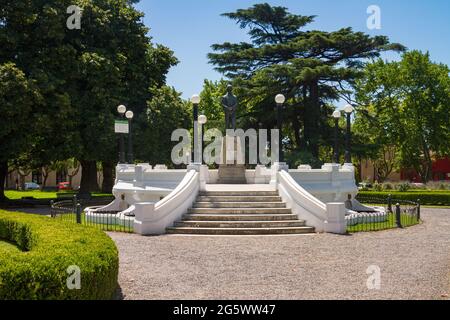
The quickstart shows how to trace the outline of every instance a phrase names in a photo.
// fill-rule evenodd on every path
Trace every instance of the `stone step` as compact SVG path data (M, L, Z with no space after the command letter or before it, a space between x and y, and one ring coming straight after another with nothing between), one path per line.
M278 192L276 191L201 191L198 196L248 196L279 196Z
M281 202L198 202L194 203L193 208L286 208L286 204Z
M291 214L291 209L287 208L189 208L187 213L194 214L250 214Z
M171 227L167 229L167 233L172 234L185 234L208 235L269 235L292 234L302 234L313 233L315 232L314 228L310 227L301 227L267 228L206 228L184 227Z
M195 220L196 221L284 221L295 220L298 218L296 214L275 214L271 215L267 214L255 214L241 215L233 214L229 215L223 214L183 214L183 220L191 221Z
M196 198L198 202L282 202L282 198L278 196L200 196Z
M305 221L299 220L263 221L207 221L184 220L175 223L175 227L182 227L205 228L269 228L292 227L301 227L305 226Z

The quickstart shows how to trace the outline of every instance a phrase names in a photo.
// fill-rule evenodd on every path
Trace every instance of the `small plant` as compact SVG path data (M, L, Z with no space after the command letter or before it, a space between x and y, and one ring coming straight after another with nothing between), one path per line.
M392 184L390 183L384 183L383 185L383 189L386 190L393 190L394 188Z
M379 181L375 181L373 185L373 187L374 191L375 191L379 192L383 190L383 185L379 183L377 182Z
M402 192L406 192L411 189L411 185L407 182L403 182L405 183L401 183L397 185L397 187L398 191Z

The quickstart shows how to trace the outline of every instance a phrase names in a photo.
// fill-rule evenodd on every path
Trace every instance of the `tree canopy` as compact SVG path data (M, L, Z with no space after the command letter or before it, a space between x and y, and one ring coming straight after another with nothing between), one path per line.
M275 94L282 93L287 97L286 118L289 122L284 134L288 137L287 148L297 152L301 150L309 153L315 158L319 158L319 146L327 144L330 134L330 128L328 118L332 111L331 103L346 95L360 74L366 59L378 57L381 52L391 50L401 51L405 49L402 45L389 42L386 36L372 36L346 28L331 32L304 29L314 20L315 16L305 16L291 13L285 8L264 3L222 15L236 21L240 28L245 29L250 37L250 42L214 44L211 48L215 51L207 56L216 69L234 82L239 90L238 94L245 107L246 118L241 125L256 127L257 122L261 122L268 128L275 127L274 104Z
M165 84L165 77L170 67L177 63L172 51L161 45L154 45L148 35L149 30L142 22L143 15L131 5L139 1L123 0L76 0L24 1L2 0L0 15L0 40L2 47L0 54L0 66L12 64L23 74L24 80L35 85L35 90L41 97L39 104L33 103L35 114L32 139L28 139L22 149L41 165L74 157L79 160L83 168L81 186L82 192L97 189L96 161L114 163L117 153L113 124L117 105L124 104L138 115L146 112L148 102L152 97L150 88L159 88ZM67 29L67 7L77 4L82 10L81 29ZM27 117L22 114L23 120L30 121Z
M372 159L384 159L390 148L394 147L397 152L390 157L389 161L407 168L413 168L421 177L422 181L427 182L431 179L432 158L450 154L450 69L446 65L434 63L430 60L429 54L418 51L412 51L404 54L400 62L386 62L380 59L368 65L365 70L364 75L356 84L356 96L358 104L358 118L355 125L358 134L365 135L374 145Z

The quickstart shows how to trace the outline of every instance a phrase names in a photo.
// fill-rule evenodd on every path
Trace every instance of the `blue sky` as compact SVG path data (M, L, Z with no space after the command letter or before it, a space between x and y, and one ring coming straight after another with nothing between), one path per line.
M286 6L291 12L304 15L317 15L316 21L310 25L310 29L330 31L349 26L358 31L363 31L371 35L385 34L394 42L399 42L411 49L429 50L433 60L450 65L450 1L446 0L334 0L287 0L283 1L264 1L274 5ZM213 70L213 65L208 64L207 53L211 52L210 46L214 43L247 41L247 35L234 22L219 15L225 12L231 12L241 8L246 8L263 1L231 0L142 0L136 7L145 13L145 23L150 29L150 35L155 43L160 43L172 49L181 62L168 73L168 85L174 86L186 98L201 91L204 78L214 80L220 79L222 75ZM378 5L381 10L381 30L369 30L366 25L368 15L366 11L369 5ZM393 59L397 57L390 55L385 58Z

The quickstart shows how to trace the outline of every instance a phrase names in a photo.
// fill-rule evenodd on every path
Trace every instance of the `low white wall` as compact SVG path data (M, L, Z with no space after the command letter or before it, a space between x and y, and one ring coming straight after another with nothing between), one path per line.
M188 170L178 170L154 169L148 164L131 165L125 164L119 164L116 168L116 180L113 189L113 194L116 198L120 199L123 194L125 197L125 201L130 205L141 202L157 202L171 193L180 183L186 174Z
M346 228L345 217L346 211L344 203L325 203L321 201L299 185L287 171L282 170L277 173L276 182L279 193L283 200L292 211L301 220L305 220L307 225L315 227L317 232L325 232L341 234L346 233Z
M180 220L182 216L193 204L198 194L200 182L199 180L200 174L194 170L190 170L185 176L178 186L166 197L162 200L158 202L143 202L135 204L135 212L134 232L143 235L158 235L166 233L166 228L173 225L175 221Z
M341 166L337 164L326 164L320 169L312 169L308 166L302 166L297 169L290 169L289 172L293 179L306 190L324 203L333 202L344 202L347 200L349 193L354 199L358 192L358 190L356 185L354 167L352 166Z

